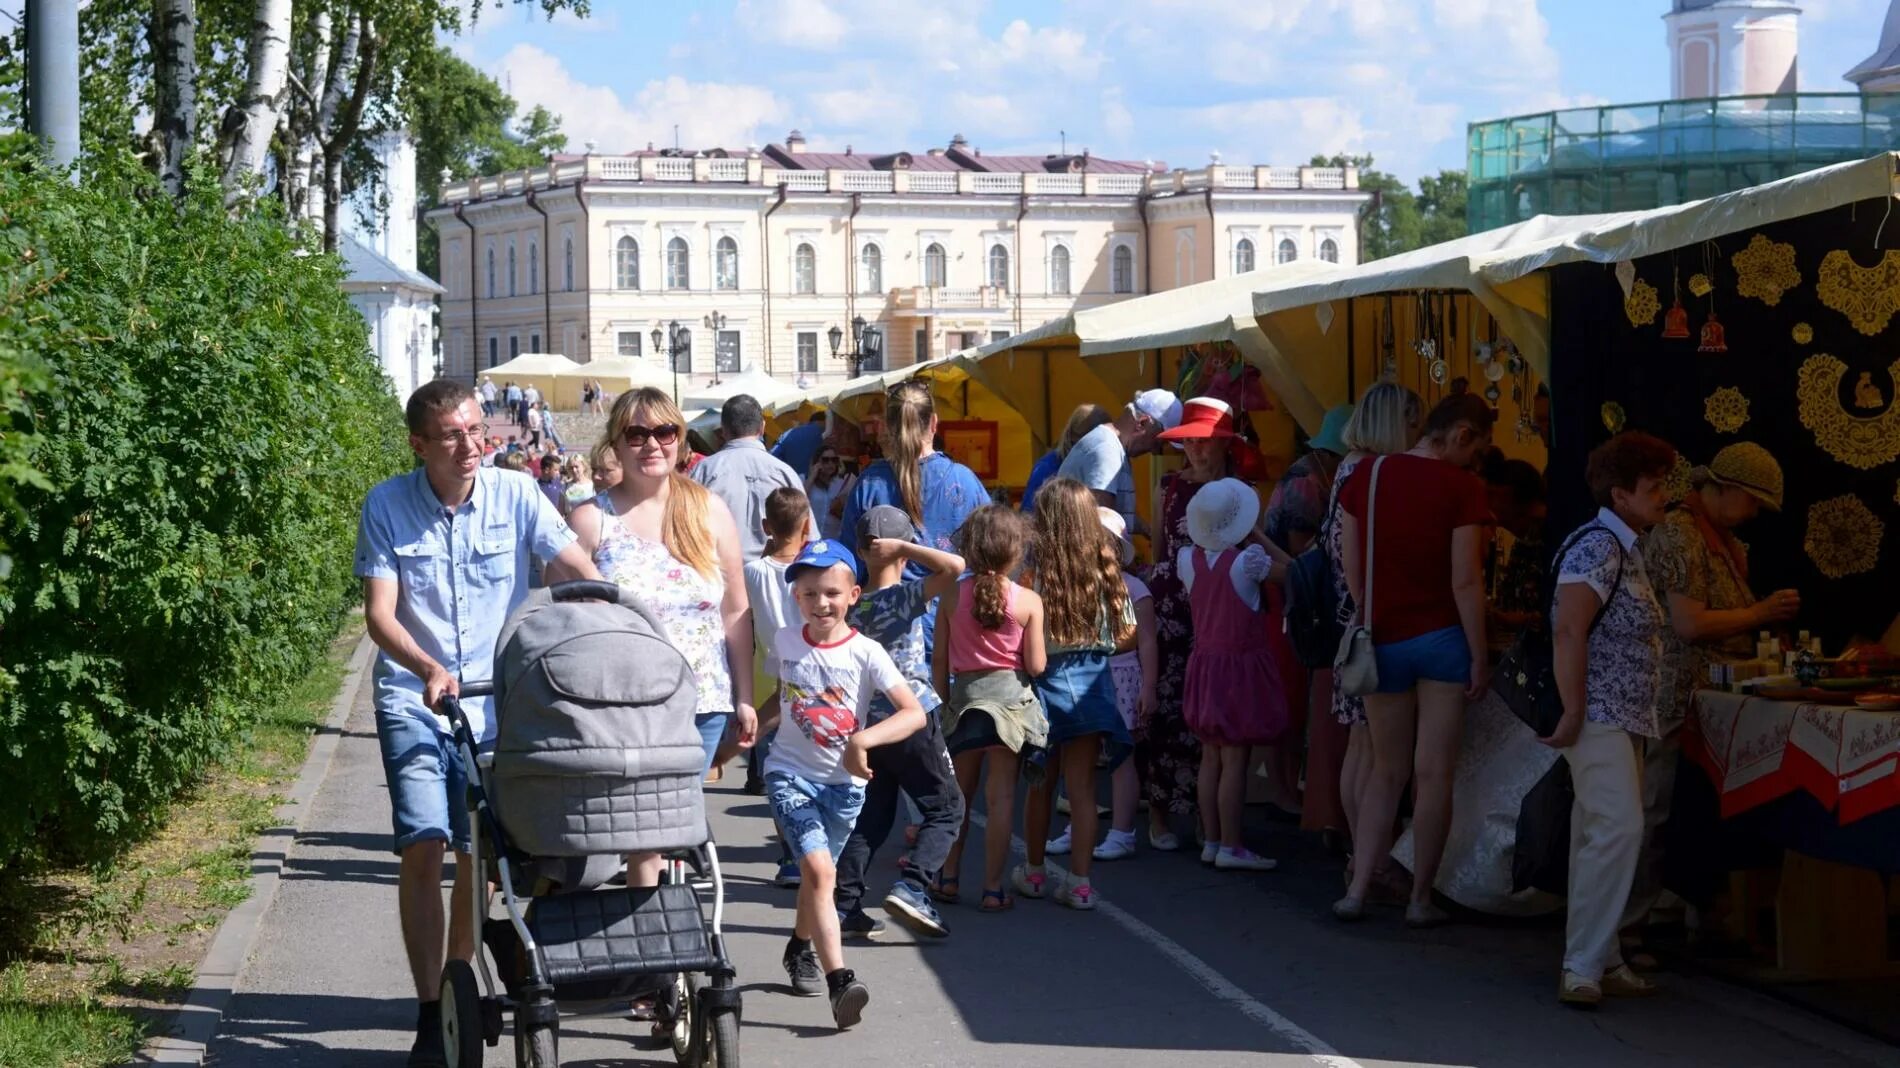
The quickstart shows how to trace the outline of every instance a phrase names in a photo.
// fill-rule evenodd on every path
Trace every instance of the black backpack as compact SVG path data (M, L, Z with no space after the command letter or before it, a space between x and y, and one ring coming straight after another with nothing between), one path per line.
M1330 558L1326 551L1326 537L1337 512L1340 481L1336 475L1329 493L1328 512L1315 541L1289 565L1284 576L1285 620L1284 627L1298 661L1310 671L1332 668L1343 634L1343 627L1339 621L1339 601Z

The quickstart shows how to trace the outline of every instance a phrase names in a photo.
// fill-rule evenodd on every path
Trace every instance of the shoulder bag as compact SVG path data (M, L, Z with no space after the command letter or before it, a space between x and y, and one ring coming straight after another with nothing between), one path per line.
M1513 713L1540 738L1550 737L1558 727L1564 711L1554 669L1554 646L1548 614L1544 618L1545 626L1532 628L1520 634L1501 660L1493 678L1493 691L1507 703ZM1555 593L1556 577L1566 556L1583 538L1597 531L1610 537L1618 552L1618 566L1613 587L1594 616L1586 636L1595 633L1618 593L1627 556L1620 539L1608 528L1593 523L1570 537L1552 560L1545 584L1544 603L1547 614Z
M1373 618L1374 566L1376 522L1376 501L1380 473L1385 457L1381 456L1374 461L1368 495L1365 543L1365 597L1360 609L1360 620L1344 630L1334 660L1334 685L1349 697L1362 697L1377 692L1379 684L1371 624Z

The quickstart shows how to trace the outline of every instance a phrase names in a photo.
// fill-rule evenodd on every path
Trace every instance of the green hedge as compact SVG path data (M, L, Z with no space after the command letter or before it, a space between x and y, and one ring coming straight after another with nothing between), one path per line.
M235 218L225 213L214 175L198 175L196 196L182 204L167 200L137 167L92 161L79 189L33 170L20 141L0 143L0 288L21 303L7 312L35 324L46 381L24 397L35 440L26 459L40 481L17 486L18 508L0 522L13 564L0 599L0 877L41 862L100 861L147 829L249 722L321 656L355 594L350 551L360 502L369 486L409 463L400 412L367 346L365 325L339 289L340 264L295 239L269 210Z

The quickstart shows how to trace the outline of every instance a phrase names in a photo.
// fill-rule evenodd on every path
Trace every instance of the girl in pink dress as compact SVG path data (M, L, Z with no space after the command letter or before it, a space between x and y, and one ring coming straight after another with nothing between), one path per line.
M1185 678L1184 712L1187 725L1203 744L1198 789L1204 837L1201 861L1222 870L1270 871L1277 862L1250 852L1241 837L1249 748L1279 742L1290 722L1279 660L1261 637L1269 604L1263 587L1282 552L1254 529L1261 505L1252 487L1231 477L1205 486L1188 505L1187 524L1192 544L1181 549L1177 568L1189 596L1195 640Z

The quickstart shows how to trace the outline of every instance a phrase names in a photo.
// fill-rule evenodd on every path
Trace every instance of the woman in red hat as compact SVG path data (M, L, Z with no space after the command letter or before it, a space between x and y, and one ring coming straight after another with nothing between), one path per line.
M1186 454L1187 466L1163 476L1154 526L1154 563L1147 578L1153 601L1160 658L1155 709L1149 721L1138 725L1137 762L1149 802L1150 843L1158 850L1177 850L1181 844L1170 826L1174 817L1195 813L1201 744L1185 724L1183 702L1187 664L1193 646L1189 599L1176 568L1180 548L1191 543L1185 522L1189 502L1203 486L1230 475L1232 446L1238 439L1230 406L1220 399L1201 397L1184 401L1180 425L1159 434L1160 439L1178 444Z

